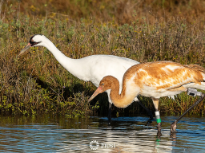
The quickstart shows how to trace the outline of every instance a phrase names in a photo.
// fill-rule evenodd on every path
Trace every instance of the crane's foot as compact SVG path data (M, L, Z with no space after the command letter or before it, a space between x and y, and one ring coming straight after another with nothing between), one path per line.
M177 120L175 120L171 125L170 133L176 133L176 129L177 125L175 124L177 124Z

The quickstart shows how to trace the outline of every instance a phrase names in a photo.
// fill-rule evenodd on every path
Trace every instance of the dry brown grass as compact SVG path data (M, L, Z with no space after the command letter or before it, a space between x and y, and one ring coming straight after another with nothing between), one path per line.
M148 22L146 23L152 24L156 22L166 22L173 19L173 18L184 19L189 23L193 23L197 20L200 20L203 29L204 16L205 10L205 2L202 0L153 0L120 0L116 1L106 0L80 0L82 1L74 0L68 0L70 1L60 0L56 1L52 0L29 0L31 1L24 0L18 1L14 0L10 0L7 4L4 5L3 10L7 12L11 3L15 6L15 9L19 9L21 13L37 16L43 16L58 13L74 21L78 20L78 22L81 18L92 19L99 22L108 22L113 21L119 24L131 23L137 20L141 23Z

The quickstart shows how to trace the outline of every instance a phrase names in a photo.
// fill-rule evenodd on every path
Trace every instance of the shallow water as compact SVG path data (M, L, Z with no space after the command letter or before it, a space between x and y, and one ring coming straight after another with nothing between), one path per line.
M172 116L162 116L162 136L159 140L156 136L157 133L155 120L150 126L145 126L148 117L125 117L113 118L111 127L107 125L107 118L94 116L88 118L78 119L71 119L60 116L44 115L39 116L24 117L12 116L0 116L0 151L3 152L178 152L205 152L205 121L203 117L185 117L178 123L177 128L176 139L170 138L170 124L178 117Z

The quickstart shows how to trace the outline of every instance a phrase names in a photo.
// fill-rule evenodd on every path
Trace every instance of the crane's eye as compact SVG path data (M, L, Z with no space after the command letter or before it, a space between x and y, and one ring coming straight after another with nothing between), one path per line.
M41 41L37 42L33 41L33 39L30 39L30 42L29 42L31 45L32 46L39 44Z

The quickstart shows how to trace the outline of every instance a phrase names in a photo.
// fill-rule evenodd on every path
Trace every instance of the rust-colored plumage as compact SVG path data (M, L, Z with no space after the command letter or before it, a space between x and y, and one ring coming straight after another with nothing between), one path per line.
M159 99L161 97L168 96L172 96L180 93L186 90L187 87L181 88L184 84L194 83L200 85L204 81L205 75L205 69L202 67L194 64L188 65L182 65L179 63L168 61L160 61L156 62L151 62L135 65L128 69L124 75L123 80L123 88L120 96L117 91L119 91L119 84L116 79L111 76L105 77L101 80L100 87L105 91L111 88L111 99L116 102L113 102L115 106L124 108L128 106L132 102L132 98L133 98L139 94L143 96Z
M204 73L205 71L203 67L196 65L185 65L185 66L178 63L165 61L161 61L159 62L152 62L135 65L132 67L125 73L124 78L124 83L123 87L125 87L126 81L133 77L134 73L136 75L135 80L136 85L138 85L141 89L143 85L145 85L155 87L156 89L160 89L173 88L173 87L183 85L181 84L192 82L199 83L203 81L203 77L202 73Z
M155 112L156 118L158 125L158 136L162 135L161 134L161 123L160 114L158 109L159 105L159 98L166 96L173 96L180 93L188 90L188 88L192 88L205 90L205 82L204 84L205 76L205 70L203 67L196 65L182 65L178 63L167 61L161 61L157 62L152 62L135 65L128 69L125 73L123 79L123 86L121 94L119 94L119 83L117 79L111 76L107 76L102 79L97 90L94 93L89 100L90 101L97 95L111 88L110 96L113 103L116 107L124 108L131 104L135 96L140 95L152 98L153 103L155 107ZM171 125L171 131L175 131L176 127L176 123L184 116L184 114ZM202 97L197 103L201 101L205 97L203 94L199 93L193 89L191 89L193 93L193 91L199 95L202 95ZM193 106L184 113L186 113L195 106Z

